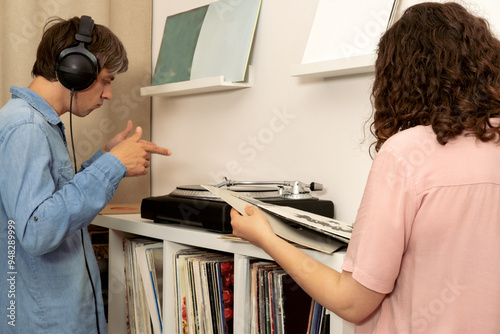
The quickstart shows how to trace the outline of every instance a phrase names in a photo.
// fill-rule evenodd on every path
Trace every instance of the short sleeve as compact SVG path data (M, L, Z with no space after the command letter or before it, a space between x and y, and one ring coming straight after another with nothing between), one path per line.
M354 279L369 289L386 294L392 291L400 269L401 261L407 245L412 223L417 211L417 203L414 182L412 176L412 167L401 158L389 147L383 147L374 160L353 229L353 233L342 269L352 273Z

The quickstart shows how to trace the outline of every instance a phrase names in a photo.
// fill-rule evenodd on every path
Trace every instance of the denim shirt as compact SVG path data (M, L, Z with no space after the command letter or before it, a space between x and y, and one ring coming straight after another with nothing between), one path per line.
M0 254L4 254L0 259L0 333L97 333L94 298L85 262L86 257L97 297L100 333L107 333L99 272L88 233L87 227L112 197L120 181L127 174L124 165L112 154L99 151L82 165L82 169L75 175L66 143L63 124L55 111L44 99L28 88L11 87L12 98L0 111Z

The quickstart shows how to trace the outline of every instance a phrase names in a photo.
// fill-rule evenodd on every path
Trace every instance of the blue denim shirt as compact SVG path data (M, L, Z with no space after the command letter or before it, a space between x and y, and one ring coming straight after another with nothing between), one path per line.
M0 111L0 333L86 333L97 333L93 292L85 264L84 251L97 294L100 333L107 333L99 272L88 233L87 226L112 197L120 181L126 174L126 168L114 155L100 151L82 165L82 169L75 176L66 143L63 124L54 109L42 98L28 88L11 87L12 98ZM84 245L82 245L82 229Z

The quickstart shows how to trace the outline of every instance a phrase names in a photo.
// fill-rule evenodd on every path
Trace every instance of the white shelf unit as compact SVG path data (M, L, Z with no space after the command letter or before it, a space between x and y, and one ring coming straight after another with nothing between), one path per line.
M374 72L374 67L376 58L376 54L367 54L369 55L364 55L346 58L328 60L319 62L298 64L299 65L292 65L291 70L291 76L297 77L320 78L336 77L341 76Z
M123 239L130 236L143 236L157 239L163 241L164 248L163 317L163 333L168 334L175 333L174 271L172 257L177 250L189 247L199 247L234 254L234 300L233 304L234 312L234 334L249 334L250 319L248 310L250 306L249 285L249 264L251 259L256 258L271 260L269 256L259 248L248 243L231 241L220 238L220 234L197 228L181 225L156 224L149 220L142 219L139 214L127 214L123 215L100 215L93 221L94 225L109 228L109 268L108 297L108 333L113 334L127 333L126 324L124 265L123 254ZM345 251L340 251L330 255L311 250L303 250L308 254L323 263L339 271L345 257ZM354 333L354 325L340 318L334 314L330 315L330 334L349 334Z
M154 86L142 87L140 91L142 96L157 96L170 97L205 93L248 88L252 86L252 67L249 65L247 71L248 77L246 81L238 82L231 82L225 81L224 76L219 76L197 79Z

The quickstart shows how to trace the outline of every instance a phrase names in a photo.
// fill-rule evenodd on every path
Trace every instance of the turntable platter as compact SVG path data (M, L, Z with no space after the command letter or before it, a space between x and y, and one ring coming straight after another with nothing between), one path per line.
M235 186L225 186L222 188L232 191L238 192L243 195L258 199L263 199L280 197L279 190L275 187L249 186L233 185ZM186 185L182 186L177 186L176 189L169 194L171 196L192 198L203 199L207 199L211 200L222 201L219 197L213 194L209 191L200 185Z

